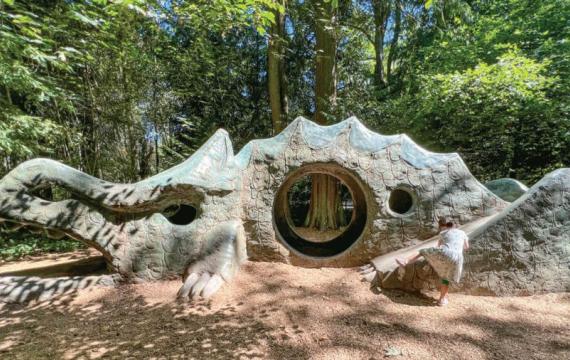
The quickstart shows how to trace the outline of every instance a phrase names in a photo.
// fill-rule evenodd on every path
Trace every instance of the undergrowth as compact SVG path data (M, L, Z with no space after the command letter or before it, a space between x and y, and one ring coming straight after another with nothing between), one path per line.
M8 261L21 259L26 256L35 255L39 255L45 253L59 253L72 251L86 248L86 246L80 242L68 238L58 239L51 239L44 235L31 233L23 231L14 233L0 232L0 259Z

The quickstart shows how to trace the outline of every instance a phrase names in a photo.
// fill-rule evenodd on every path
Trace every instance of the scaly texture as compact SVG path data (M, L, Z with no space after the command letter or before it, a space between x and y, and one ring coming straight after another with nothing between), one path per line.
M384 136L370 131L354 117L331 126L321 126L299 117L274 138L250 141L235 157L228 134L221 129L185 162L153 177L134 184L115 184L95 178L52 160L36 159L23 163L0 180L0 216L9 228L29 227L33 230L44 229L50 237L70 236L102 251L109 264L124 280L141 281L169 278L185 274L179 297L208 297L234 276L245 259L279 261L307 267L346 267L364 264L372 258L418 244L436 234L438 216L446 216L461 224L471 224L507 209L501 217L474 238L473 255L469 259L466 287L498 293L500 288L517 289L532 292L555 287L556 278L562 279L560 289L567 287L567 257L568 212L567 169L555 173L510 206L477 181L457 154L436 154L423 149L405 135ZM353 218L346 231L329 241L311 243L292 230L287 198L288 189L300 176L321 173L336 176L348 187L353 197ZM54 202L43 200L35 195L38 188L55 184L63 187L73 194L71 199ZM406 288L417 288L430 280L430 273L419 263L411 275L405 274L398 282ZM196 217L180 224L176 219L185 206L196 209ZM409 207L399 213L392 206L401 201L396 195L406 193L409 199Z

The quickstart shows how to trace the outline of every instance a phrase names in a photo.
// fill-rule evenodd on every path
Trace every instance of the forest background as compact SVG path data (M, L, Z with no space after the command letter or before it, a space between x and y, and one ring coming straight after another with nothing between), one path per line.
M405 133L431 151L459 153L477 178L483 182L503 177L513 177L530 186L553 169L570 166L570 2L566 0L288 0L89 0L0 0L0 177L25 160L36 157L50 157L98 177L117 182L132 182L151 176L186 159L219 128L227 129L237 151L251 139L273 136L299 115L329 125L353 115L381 134ZM74 247L67 241L47 241L24 233L0 237L0 257L16 257L42 250L64 250ZM45 196L56 198L65 194L51 193Z

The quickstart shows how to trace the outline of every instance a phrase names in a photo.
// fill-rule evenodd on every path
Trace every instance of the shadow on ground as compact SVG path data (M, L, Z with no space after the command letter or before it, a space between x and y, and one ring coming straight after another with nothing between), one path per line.
M521 298L489 298L452 294L452 304L446 308L419 306L429 302L428 297L414 299L413 295L396 292L373 294L366 284L360 283L357 272L340 269L302 269L280 264L248 263L236 281L222 289L218 296L209 302L179 303L172 300L180 283L171 281L151 284L124 285L117 288L97 289L74 298L29 305L6 305L0 309L0 358L22 359L47 358L102 358L271 359L383 359L385 349L392 348L402 352L405 358L485 359L508 358L533 359L566 359L570 357L570 295L558 294Z

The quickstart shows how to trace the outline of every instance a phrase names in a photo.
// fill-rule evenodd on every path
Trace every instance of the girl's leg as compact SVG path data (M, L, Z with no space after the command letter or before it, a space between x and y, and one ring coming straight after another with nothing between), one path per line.
M407 262L410 263L415 263L421 256L422 258L422 255L418 253L414 255L413 255L409 257L408 256Z
M397 258L396 261L400 266L404 267L408 264L412 264L416 262L422 255L418 253L412 255L405 259Z
M447 298L449 287L449 281L445 279L442 279L440 289L440 297L438 303L438 305L446 305L447 303Z

